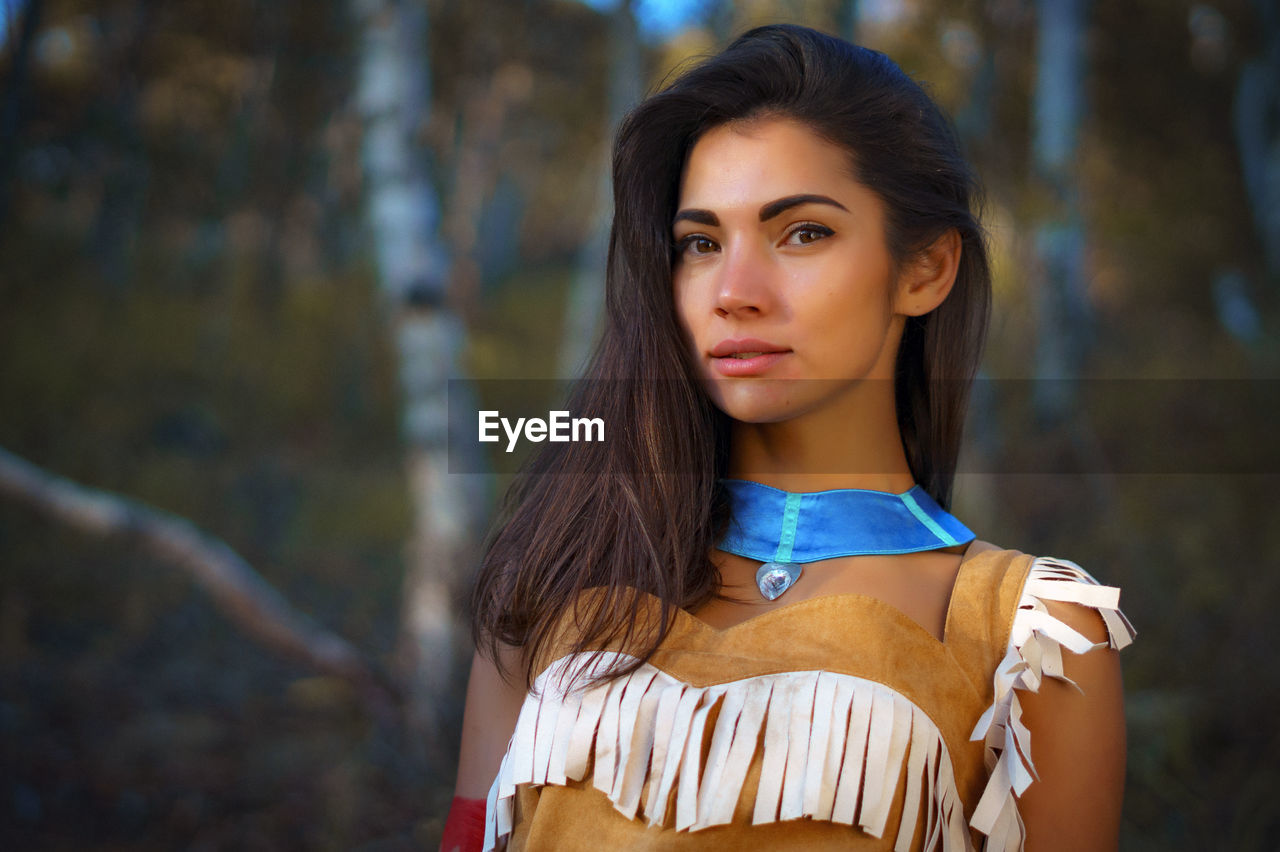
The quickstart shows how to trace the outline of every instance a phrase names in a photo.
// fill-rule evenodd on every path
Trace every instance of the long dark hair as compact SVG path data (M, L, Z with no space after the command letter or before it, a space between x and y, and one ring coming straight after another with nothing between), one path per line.
M949 503L970 384L981 354L989 314L990 276L982 228L975 213L978 188L950 123L926 92L885 55L806 28L778 25L754 28L638 105L620 126L613 153L614 218L608 257L605 328L570 407L603 417L614 431L608 443L547 443L510 491L479 573L472 600L476 644L495 658L502 643L524 648L524 675L531 684L538 661L556 640L559 618L574 611L573 651L625 644L642 661L654 653L678 608L693 609L718 593L721 578L708 556L727 530L730 508L719 480L727 469L729 422L701 390L680 333L672 293L672 227L684 162L700 135L721 124L759 117L794 119L850 153L854 175L885 202L887 248L899 268L953 227L962 240L961 264L951 293L937 309L908 321L898 351L895 390L899 425L912 476L945 508ZM645 599L637 591L655 596L662 603L660 619L642 619ZM609 671L613 677L634 669L638 662Z

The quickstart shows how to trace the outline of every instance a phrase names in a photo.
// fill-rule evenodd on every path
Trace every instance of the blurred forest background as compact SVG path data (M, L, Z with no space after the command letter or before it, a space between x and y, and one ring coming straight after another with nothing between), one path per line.
M598 312L609 203L604 171L610 129L625 109L688 57L713 50L751 24L803 22L889 52L949 109L988 188L998 302L984 376L1013 379L1082 378L1081 384L1030 382L1031 402L1011 407L979 396L955 511L985 539L1076 561L1118 586L1140 639L1125 655L1130 755L1122 849L1271 849L1280 830L1280 733L1274 614L1280 603L1274 465L1246 474L1205 465L1111 474L1089 457L1100 435L1142 446L1169 444L1224 387L1267 388L1280 372L1280 12L1270 0L859 0L599 0L348 0L344 2L0 0L0 730L0 849L434 849L452 791L458 719L470 652L461 602L501 477L449 474L442 436L447 378L569 377L584 355ZM1094 394L1104 378L1166 384L1167 416L1135 426ZM1053 466L994 474L1018 434L1053 449Z

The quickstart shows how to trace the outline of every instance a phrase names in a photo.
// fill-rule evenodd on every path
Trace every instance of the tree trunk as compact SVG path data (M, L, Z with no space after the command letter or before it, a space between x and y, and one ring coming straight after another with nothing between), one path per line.
M1032 148L1033 186L1040 194L1045 212L1034 234L1036 262L1032 283L1036 322L1035 380L1031 399L1034 417L1044 431L1058 434L1081 471L1089 473L1094 495L1099 504L1108 505L1114 496L1114 479L1106 473L1108 465L1087 412L1079 406L1079 378L1084 359L1095 333L1085 271L1086 236L1079 189L1078 140L1083 111L1084 69L1085 0L1040 0L1037 75L1033 109L1035 125Z
M1045 422L1058 422L1072 410L1075 400L1072 382L1077 376L1091 330L1092 319L1085 286L1083 260L1085 247L1076 168L1078 134L1082 113L1084 0L1040 0L1037 75L1034 99L1033 182L1047 200L1047 211L1035 231L1036 272L1034 290L1038 331L1035 364L1037 415Z
M480 521L480 495L475 477L448 477L449 379L460 376L459 359L465 336L463 325L448 301L446 260L438 238L439 210L421 143L430 108L425 4L400 0L353 0L352 6L360 31L358 105L364 124L363 154L369 219L383 301L395 339L404 404L402 433L407 445L407 473L413 507L413 537L407 548L398 667L409 701L408 720L428 760L447 754L454 720L451 711L458 706L456 675L464 643L460 641L454 595L474 558L475 533Z

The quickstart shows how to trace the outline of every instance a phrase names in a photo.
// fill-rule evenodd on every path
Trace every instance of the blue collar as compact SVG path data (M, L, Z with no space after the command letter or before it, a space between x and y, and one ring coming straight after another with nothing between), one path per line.
M788 492L747 480L723 479L731 497L734 522L719 547L723 551L767 563L800 564L842 556L910 553L944 548L973 541L975 534L940 507L919 484L900 494L862 489L842 489L800 493Z

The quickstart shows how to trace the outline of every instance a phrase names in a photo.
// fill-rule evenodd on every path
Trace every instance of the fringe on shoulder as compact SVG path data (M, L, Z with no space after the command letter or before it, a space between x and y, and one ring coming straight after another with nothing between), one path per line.
M1120 649L1130 645L1136 633L1119 608L1119 588L1103 586L1074 562L1043 557L1035 560L1025 582L1011 630L1006 653L994 673L994 702L981 716L970 738L985 741L985 764L991 776L969 824L986 837L985 850L1022 850L1026 832L1014 796L1022 794L1036 776L1030 749L1030 734L1021 720L1021 707L1016 690L1037 692L1045 676L1076 685L1063 672L1062 647L1078 655L1102 647ZM1093 608L1103 617L1109 641L1095 644L1062 621L1050 616L1044 601L1070 602Z
M799 671L756 677L700 688L684 683L647 663L626 676L582 690L559 691L582 663L566 656L540 675L522 708L508 751L488 796L484 850L500 847L511 832L516 785L554 785L583 779L593 760L592 782L626 818L644 818L650 826L666 826L671 795L675 795L674 829L694 831L732 821L753 758L762 750L762 769L753 807L753 824L809 817L857 826L876 837L884 837L902 771L906 772L905 798L895 850L908 850L920 825L926 850L968 850L973 848L949 754L939 729L923 711L894 690L871 680L825 671ZM718 704L719 712L711 729L705 765L701 765L710 711ZM616 657L610 653L595 663L607 667Z

